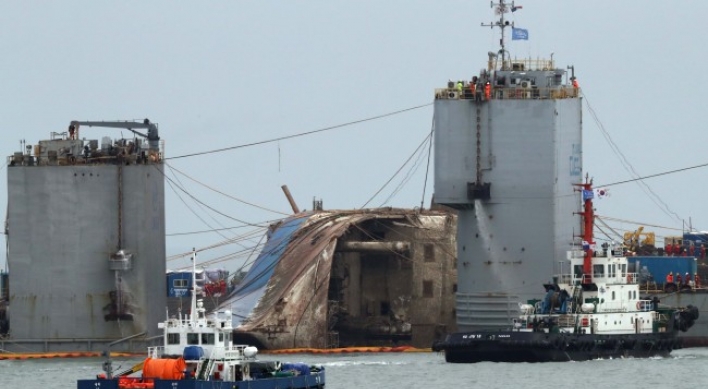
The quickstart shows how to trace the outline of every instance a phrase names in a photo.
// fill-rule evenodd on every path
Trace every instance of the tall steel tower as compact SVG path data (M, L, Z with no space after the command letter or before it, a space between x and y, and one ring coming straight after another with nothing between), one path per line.
M505 46L504 31L515 26L504 18L507 13L518 8L503 1L492 3L499 18L496 22L481 25L501 29L500 50L488 53L487 66L471 80L449 81L448 87L436 90L435 109L435 201L458 210L457 251L458 288L456 298L458 331L510 327L512 316L518 316L518 303L537 297L543 293L542 283L548 281L566 259L566 254L582 230L576 214L580 198L573 185L582 179L582 121L580 92L573 73L556 67L553 59L512 59Z

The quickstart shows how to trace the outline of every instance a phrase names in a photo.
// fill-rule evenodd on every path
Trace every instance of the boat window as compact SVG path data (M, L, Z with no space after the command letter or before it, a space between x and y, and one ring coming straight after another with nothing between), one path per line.
M613 291L612 294L612 300L615 300L615 291Z
M632 291L628 291L628 299L631 300L632 300Z
M612 278L616 277L616 266L615 264L611 264L610 267L609 274L610 272L609 276Z
M637 299L637 291L635 290L633 294L634 299Z
M195 333L188 333L187 336L187 344L192 345L198 345L199 343L199 334Z
M627 274L627 264L621 264L621 269L622 277L625 278L626 278Z
M174 279L173 282L173 287L176 288L185 288L189 285L187 285L187 280L185 279Z
M575 278L582 278L583 274L583 265L574 265L573 270L573 272L575 276Z
M593 271L594 277L604 277L604 265L600 264L598 265L593 265Z
M173 345L174 344L180 344L180 334L178 333L168 333L167 336L167 344Z
M215 337L213 333L203 333L201 337L201 344L214 344L215 342Z
M218 340L220 343L223 342L224 338L223 340L224 336L223 338L223 333L219 333Z

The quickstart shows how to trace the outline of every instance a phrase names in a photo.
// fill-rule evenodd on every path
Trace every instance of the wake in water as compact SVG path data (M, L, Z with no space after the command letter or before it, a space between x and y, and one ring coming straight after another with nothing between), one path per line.
M320 363L326 367L336 367L359 366L384 366L389 365L393 366L400 365L406 365L410 364L409 362L399 361L400 362L388 361L361 361L343 360L341 361L335 361Z

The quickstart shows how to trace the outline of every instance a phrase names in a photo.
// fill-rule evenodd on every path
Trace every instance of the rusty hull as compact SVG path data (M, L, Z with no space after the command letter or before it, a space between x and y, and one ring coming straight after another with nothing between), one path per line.
M455 289L455 216L445 211L387 209L347 211L322 211L294 216L307 218L289 237L263 292L252 310L236 329L234 339L271 349L310 347L317 348L407 344L425 348L444 333L455 329L454 303ZM245 296L239 295L237 286L236 294L229 297L229 301L238 301ZM272 233L286 223L288 219L271 227ZM260 274L250 274L250 279L257 279ZM230 306L228 300L221 308Z

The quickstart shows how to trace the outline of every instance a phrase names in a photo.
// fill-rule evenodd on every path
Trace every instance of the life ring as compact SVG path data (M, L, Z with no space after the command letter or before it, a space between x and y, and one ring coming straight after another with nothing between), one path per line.
M641 310L640 311L642 310L641 305L641 303L639 302L637 302L636 305L637 310Z

